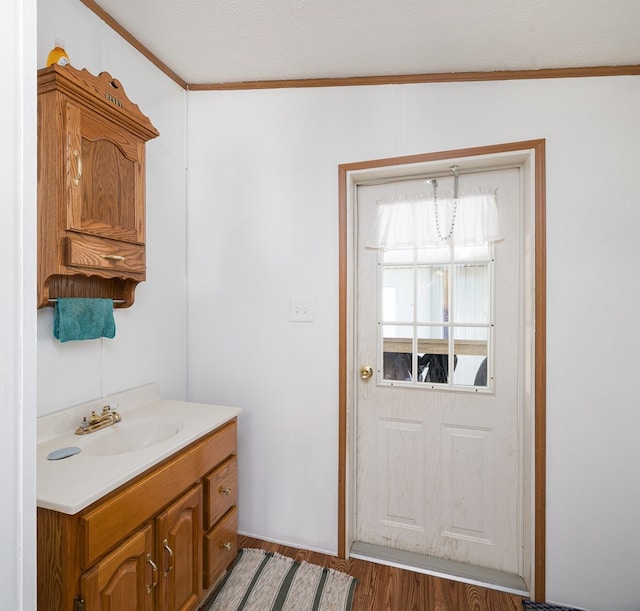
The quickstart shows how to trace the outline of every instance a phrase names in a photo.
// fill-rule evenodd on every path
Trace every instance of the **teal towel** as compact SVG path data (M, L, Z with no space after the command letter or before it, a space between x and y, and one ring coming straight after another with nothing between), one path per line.
M77 340L95 339L101 337L114 338L116 329L113 314L113 299L73 298L58 298L55 306L54 319L54 336L62 342Z

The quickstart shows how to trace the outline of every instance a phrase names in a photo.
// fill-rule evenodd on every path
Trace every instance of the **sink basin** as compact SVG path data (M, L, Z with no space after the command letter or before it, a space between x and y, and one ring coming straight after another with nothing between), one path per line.
M176 420L145 418L121 422L95 433L90 434L90 437L96 435L93 439L89 438L81 447L82 453L95 456L104 456L122 454L138 451L163 442L177 434L182 428L182 423Z

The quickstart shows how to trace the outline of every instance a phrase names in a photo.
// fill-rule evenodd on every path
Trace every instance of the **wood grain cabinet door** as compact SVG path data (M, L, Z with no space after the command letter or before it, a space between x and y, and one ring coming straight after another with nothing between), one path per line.
M69 148L66 153L68 186L70 203L66 229L132 243L144 243L145 236L144 217L144 142L100 115L68 101L66 109Z
M80 580L81 596L85 601L85 611L112 611L118 609L130 611L151 611L155 609L154 603L155 587L159 577L153 561L153 542L151 525L146 525L82 575Z
M156 546L160 576L158 609L169 611L189 611L197 609L203 593L202 580L202 487L198 485L193 487L156 518Z

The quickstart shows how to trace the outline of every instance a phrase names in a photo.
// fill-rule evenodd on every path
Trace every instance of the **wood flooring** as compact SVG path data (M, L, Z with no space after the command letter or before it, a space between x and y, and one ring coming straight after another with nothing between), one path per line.
M357 578L359 582L356 587L352 611L522 611L522 596L515 595L405 570L356 559L345 560L315 552L275 544L239 535L238 546L256 548L279 553L300 560L345 572Z

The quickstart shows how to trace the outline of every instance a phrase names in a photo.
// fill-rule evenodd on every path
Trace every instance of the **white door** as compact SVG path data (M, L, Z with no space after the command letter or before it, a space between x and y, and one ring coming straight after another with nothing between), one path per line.
M465 173L463 167L459 180L460 191L481 187L495 187L503 239L484 249L446 248L395 251L371 248L367 244L380 199L433 191L423 179L357 186L356 356L357 369L363 368L363 377L355 383L356 427L355 540L361 542L517 574L522 573L522 485L521 481L522 345L522 169L515 168ZM445 238L454 220L441 203L438 229ZM452 191L453 176L438 178L437 189Z

